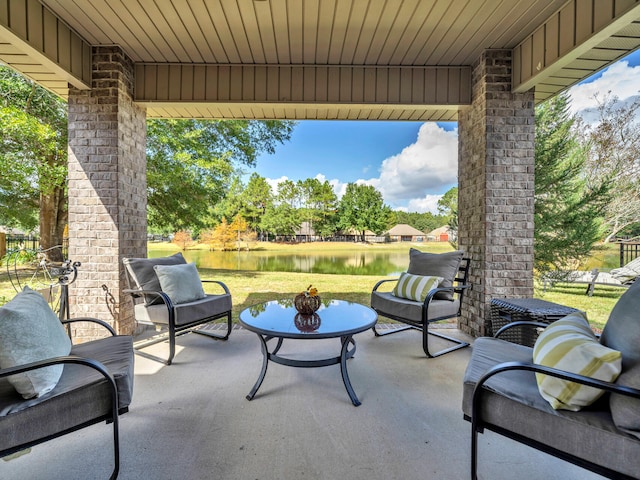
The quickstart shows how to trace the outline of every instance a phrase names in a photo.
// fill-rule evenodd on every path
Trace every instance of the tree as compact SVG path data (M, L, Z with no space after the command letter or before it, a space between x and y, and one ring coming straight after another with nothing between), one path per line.
M212 224L211 209L222 199L242 166L253 166L260 152L274 153L276 145L289 139L295 124L290 121L258 121L236 120L213 121L195 120L148 120L147 125L147 170L149 223L152 228L171 231L188 228L202 228Z
M438 209L438 213L446 218L447 222L456 211L457 213L458 205L458 187L456 186L448 190L438 201L437 207Z
M337 206L337 197L328 181L320 182L317 178L313 178L298 182L297 186L304 206L302 209L301 217L308 222L313 229L318 235L325 236L335 233L335 217Z
M602 224L601 219L608 197L609 184L605 181L594 182L586 173L585 168L586 157L584 149L579 146L573 129L574 121L568 114L568 96L564 94L552 98L537 106L535 114L536 130L535 155L534 266L540 273L551 269L562 270L573 267L588 255L596 241L600 240L602 233Z
M286 203L281 203L268 206L261 220L260 225L261 231L270 232L277 236L280 235L293 235L300 224L296 210Z
M180 247L184 251L190 246L192 246L194 242L190 233L186 231L177 231L174 235L172 242Z
M615 186L611 191L611 198L605 211L605 224L607 235L605 241L609 241L621 232L632 232L640 226L640 122L637 117L640 112L640 99L629 103L621 102L616 96L607 95L601 99L595 96L596 104L597 121L592 124L581 121L577 128L587 152L587 168L589 173L596 181L605 182L611 181Z
M0 141L2 145L0 152L0 223L10 226L17 226L29 231L39 226L41 247L45 249L62 244L63 234L68 218L66 187L67 169L67 115L66 104L55 95L7 67L0 67Z
M349 183L347 186L346 191L340 202L338 212L338 227L345 230L352 229L362 233L362 238L364 242L365 230L371 230L378 234L383 232L387 225L387 218L390 212L389 206L384 205L382 194L372 186Z
M218 245L223 250L232 250L236 237L235 233L227 222L226 218L223 217L221 222L214 228L212 236L214 245ZM212 245L210 243L210 250Z
M254 172L250 177L247 185L241 195L242 212L247 220L249 227L255 231L259 230L260 222L266 211L267 207L273 203L273 193L271 187L265 178Z
M300 222L299 213L297 207L300 201L300 192L296 184L290 180L286 180L278 184L274 203L267 208L260 224L260 228L264 231L270 232L276 235L293 235L300 226Z
M246 221L241 215L237 215L229 226L230 231L235 235L236 246L237 250L240 250L241 242L247 238L248 225Z
M438 202L438 212L443 215L449 228L449 242L454 248L458 249L457 235L458 237L458 187L453 187L442 196Z

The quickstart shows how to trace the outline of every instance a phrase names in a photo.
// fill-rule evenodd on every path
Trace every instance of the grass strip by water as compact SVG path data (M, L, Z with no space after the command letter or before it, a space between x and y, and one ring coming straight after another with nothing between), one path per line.
M346 300L369 305L371 290L378 280L389 277L366 275L341 275L279 272L235 271L201 268L200 273L202 278L222 280L229 288L233 297L233 318L237 321L239 312L249 306L271 300L282 298L292 298L311 284L317 288L322 297ZM616 301L625 290L598 285L592 297L585 295L586 285L558 285L546 292L538 284L535 289L534 297L586 311L590 322L596 330L602 329ZM379 245L366 245L353 243L320 242L290 245L278 244L266 244L260 247L272 251L316 252L320 250L358 250L367 249L385 251L407 251L411 245L404 243L398 243ZM4 268L0 272L0 304L10 300L15 294ZM419 249L435 253L452 250L450 246L442 241L417 245ZM149 248L169 249L169 254L179 251L178 246L167 244L150 244ZM213 287L207 287L208 291L214 292Z

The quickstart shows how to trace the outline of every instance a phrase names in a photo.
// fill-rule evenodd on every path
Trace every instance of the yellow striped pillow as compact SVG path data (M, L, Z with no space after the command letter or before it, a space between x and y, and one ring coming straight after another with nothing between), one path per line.
M404 272L401 275L392 293L394 296L404 298L411 300L424 302L425 299L429 292L435 288L443 281L443 277L431 276L427 276L415 275Z
M580 311L569 315L549 325L539 336L534 346L533 353L534 363L606 381L613 382L621 372L621 353L601 344L591 329L584 315ZM591 404L603 394L601 390L542 374L536 374L539 391L554 409L562 409L576 411Z

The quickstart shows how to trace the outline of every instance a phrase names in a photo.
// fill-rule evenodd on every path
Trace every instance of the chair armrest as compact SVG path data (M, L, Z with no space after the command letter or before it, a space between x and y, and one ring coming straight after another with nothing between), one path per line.
M512 322L500 328L494 335L495 338L499 338L500 335L513 328L528 326L534 328L545 328L549 325L547 323L530 321L515 321L517 322Z
M78 318L68 319L63 320L60 322L64 325L76 322L87 322L94 323L100 325L106 329L113 336L117 335L114 329L106 322L102 320L96 318L88 317L76 317Z
M447 287L439 287L431 290L424 300L423 306L426 308L437 293L442 292L460 293L466 289L471 287L471 284L465 284L461 285Z
M588 386L609 392L640 399L640 390L630 387L600 380L574 373L554 368L532 363L520 362L505 362L489 368L474 386L472 413L474 417L479 405L479 399L483 386L491 377L504 372L518 370L524 370L547 375Z
M75 364L82 365L95 370L101 374L106 379L112 394L112 402L111 406L112 414L112 418L116 418L118 414L118 398L117 387L113 376L101 362L88 358L72 355L67 356L62 356L54 357L39 361L3 369L0 369L0 378L2 378L21 373L38 369L49 366L63 364Z
M156 291L137 289L123 289L123 293L129 294L134 298L138 298L143 297L149 295L149 296L160 297L163 302L170 310L173 308L173 304L169 296L165 293L160 291Z
M384 279L377 282L374 286L372 290L372 292L374 292L383 284L387 282L397 282L399 278L394 278L392 279Z
M230 294L230 292L227 286L221 281L216 280L212 280L202 279L201 282L204 283L215 283L221 286L224 290L226 294Z

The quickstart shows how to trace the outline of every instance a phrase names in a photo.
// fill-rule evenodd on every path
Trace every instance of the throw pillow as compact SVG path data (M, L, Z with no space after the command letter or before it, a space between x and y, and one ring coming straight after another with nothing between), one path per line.
M19 293L9 302L0 308L0 368L8 368L54 357L68 355L71 350L71 342L63 326L42 295L26 286L23 291ZM55 365L10 376L8 380L23 398L28 399L42 396L54 388L63 372L64 365Z
M443 280L442 277L414 275L407 273L402 273L392 292L394 296L411 300L423 302L431 290L438 287L441 281Z
M536 341L533 350L533 359L534 363L609 382L615 381L621 370L621 353L617 351L600 344L584 316L581 312L575 312L557 321L545 328ZM554 409L562 409L576 411L591 404L605 392L598 389L543 374L536 374L538 388L542 397L546 399Z
M617 302L610 314L601 336L600 342L610 348L620 351L623 357L623 370L616 382L619 385L640 389L640 342L640 323L639 319L640 305L640 280L636 280ZM640 399L615 394L611 394L609 400L613 421L618 428L639 438L640 438Z
M158 265L154 266L162 291L168 295L174 304L181 304L201 299L206 296L203 289L201 281L194 263L179 265Z
M161 291L159 280L154 269L155 265L168 265L187 264L181 252L179 252L171 256L156 258L124 258L123 263L127 269L137 288L145 290L156 291ZM162 303L161 299L155 296L145 297L145 304L150 305Z
M457 251L438 254L425 253L411 247L410 252L410 261L407 273L426 276L436 276L444 278L439 287L452 287L454 278L455 278L463 255L463 251ZM437 299L453 300L453 292L439 292L433 297Z

